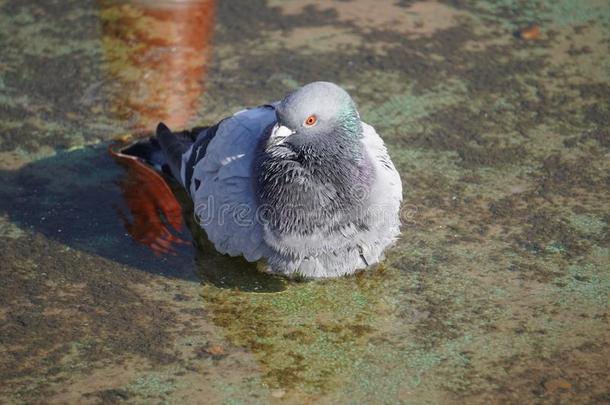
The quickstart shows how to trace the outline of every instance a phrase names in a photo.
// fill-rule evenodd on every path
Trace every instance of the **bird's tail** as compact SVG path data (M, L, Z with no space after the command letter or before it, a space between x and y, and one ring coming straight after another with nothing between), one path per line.
M164 123L159 123L156 130L156 135L146 139L140 140L132 144L121 150L121 153L139 158L143 160L157 170L167 172L180 182L182 182L181 175L182 158L184 153L190 148L203 128L193 128L192 130L179 132L172 132Z

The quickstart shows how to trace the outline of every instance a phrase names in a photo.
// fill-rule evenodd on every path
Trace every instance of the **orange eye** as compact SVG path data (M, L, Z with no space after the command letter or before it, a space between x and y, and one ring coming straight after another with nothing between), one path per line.
M311 115L305 120L304 125L310 127L316 124L317 120L317 118L315 115Z

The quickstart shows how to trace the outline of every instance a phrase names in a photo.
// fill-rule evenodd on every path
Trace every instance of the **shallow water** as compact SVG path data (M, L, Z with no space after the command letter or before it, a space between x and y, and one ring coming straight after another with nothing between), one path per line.
M0 393L3 403L70 402L320 403L609 402L610 196L610 8L606 1L385 1L230 1L154 2L0 1ZM404 182L406 214L401 239L380 269L348 278L319 282L292 282L258 273L254 265L217 254L194 224L186 196L173 184L166 190L156 180L111 157L107 148L118 135L144 136L161 119L174 128L211 124L233 111L277 99L300 84L321 79L339 82L354 96L363 118L381 132ZM513 32L534 23L540 26L539 38L519 39Z

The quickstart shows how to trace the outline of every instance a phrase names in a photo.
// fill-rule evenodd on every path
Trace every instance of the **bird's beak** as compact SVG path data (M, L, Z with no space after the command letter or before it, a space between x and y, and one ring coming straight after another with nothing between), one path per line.
M292 130L289 128L278 123L272 128L271 138L276 144L280 144L289 136L295 133L297 131Z

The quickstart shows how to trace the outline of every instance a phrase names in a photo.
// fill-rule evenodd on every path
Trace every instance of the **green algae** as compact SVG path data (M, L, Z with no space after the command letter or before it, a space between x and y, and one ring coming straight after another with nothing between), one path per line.
M214 313L214 322L225 327L227 335L234 343L253 349L262 364L268 367L269 384L279 387L300 387L310 393L325 389L332 381L334 374L338 371L349 369L350 365L357 360L360 348L354 344L374 330L369 324L371 320L371 308L378 305L380 293L371 283L388 284L380 275L373 277L355 286L355 279L329 283L304 283L292 284L283 292L256 294L223 290L207 285L203 291L204 298L209 301Z
M601 236L607 229L608 224L600 217L588 214L578 214L572 213L569 218L570 222L576 229L584 234L592 236Z
M589 4L572 0L561 0L547 3L543 9L543 15L551 20L555 24L562 26L575 26L597 20L606 23L610 23L610 11L608 7L601 2Z
M377 129L391 140L393 136L398 136L403 133L422 131L421 123L423 118L431 113L456 104L460 101L466 92L462 82L449 80L448 81L429 90L423 94L414 94L413 86L407 86L403 93L394 86L393 96L382 100L372 99L360 104L363 111L363 119L368 122L377 123ZM358 79L372 87L361 89L365 91L379 91L378 81L389 85L398 80L394 75L383 75L376 73L373 80L364 75ZM406 86L402 83L395 83L400 88Z
M200 397L188 387L206 385L209 397L220 403L269 403L271 389L280 390L286 402L340 403L349 401L366 403L607 402L607 349L610 282L608 250L607 127L608 103L607 6L599 2L504 1L448 4L468 15L457 26L424 38L409 38L387 26L375 31L341 23L336 14L312 8L283 19L280 10L255 2L219 5L216 53L199 114L202 122L210 123L234 110L274 100L306 80L337 80L352 93L362 116L382 134L405 185L405 214L401 241L390 251L384 267L355 277L322 282L293 282L259 274L251 264L213 254L200 231L193 231L198 250L194 260L203 286L180 287L181 281L141 272L149 263L117 265L124 250L124 231L60 239L27 215L61 206L69 213L61 218L79 221L68 214L84 203L70 188L110 188L118 173L110 161L97 158L104 148L88 148L59 153L47 146L68 148L107 140L129 127L112 106L113 87L100 64L104 46L97 27L98 9L78 3L62 13L33 4L2 1L0 6L15 12L0 15L0 36L5 56L0 66L0 103L3 111L1 149L16 161L3 172L2 199L20 198L19 210L4 201L0 225L2 256L11 272L3 272L3 319L11 320L3 331L14 367L4 367L12 387L1 387L4 399L35 402L58 393L66 383L108 365L117 369L134 353L146 360L127 381L114 382L95 398L124 398L134 402L177 402ZM360 42L359 46L308 43L302 49L273 41L294 27L315 28L334 35L346 30ZM529 43L510 36L513 31L530 23L540 23L543 38ZM554 378L564 378L572 388L550 392L543 383ZM46 190L35 204L24 199L23 186ZM214 358L204 353L211 341L228 353ZM64 309L89 307L78 319ZM45 306L59 311L42 317ZM174 299L177 290L190 304ZM29 352L19 363L20 346ZM120 48L116 57L125 59L127 50ZM184 262L158 261L185 268Z
M176 390L176 382L172 377L168 377L161 374L151 373L150 374L136 378L135 380L125 387L129 391L139 396L144 399L148 398L153 399L163 398L170 394Z

